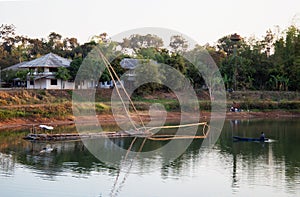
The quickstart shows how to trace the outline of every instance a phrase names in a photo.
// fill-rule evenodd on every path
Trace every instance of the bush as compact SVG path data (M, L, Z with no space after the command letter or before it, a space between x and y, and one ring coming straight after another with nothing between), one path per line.
M110 107L102 103L96 103L95 106L96 113L106 113L110 111Z
M260 101L248 100L244 102L239 102L241 109L248 110L248 109L251 110L256 109L261 111L266 110L274 110L278 109L293 110L300 110L300 101L283 101L279 102L271 101ZM229 108L231 105L228 106L228 107Z

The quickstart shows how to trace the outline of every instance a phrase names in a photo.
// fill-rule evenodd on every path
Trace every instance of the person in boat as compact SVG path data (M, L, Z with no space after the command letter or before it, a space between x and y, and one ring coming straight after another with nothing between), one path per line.
M264 132L261 132L260 139L261 141L265 141L265 136Z

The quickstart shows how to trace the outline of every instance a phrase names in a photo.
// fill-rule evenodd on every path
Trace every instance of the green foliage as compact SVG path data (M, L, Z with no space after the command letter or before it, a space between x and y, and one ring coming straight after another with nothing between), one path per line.
M300 30L294 26L291 26L286 30L285 37L282 36L280 39L275 42L274 66L274 72L273 70L272 74L277 76L281 76L285 77L289 79L285 89L295 90L299 90L300 88L299 83L300 85L300 80L299 76L300 72L300 66L299 62L300 52L299 53L300 45Z
M18 70L16 74L16 77L20 78L21 81L26 81L28 72L30 71L27 70Z
M75 78L80 67L80 64L81 66L83 59L82 61L82 57L77 57L70 63L70 67L68 67L68 68L70 75L71 79L74 80L75 80Z
M57 72L56 73L55 77L58 79L64 80L65 81L69 79L70 79L71 75L69 74L69 70L65 67L59 67Z
M188 48L189 44L185 38L180 35L172 35L168 44L171 49L171 51L163 47L164 43L162 39L156 35L148 34L142 35L134 34L120 42L111 41L106 33L103 33L98 36L93 36L91 41L83 44L79 44L76 38L65 38L60 34L52 31L46 39L29 38L25 36L16 35L16 27L13 25L0 25L0 65L2 69L20 62L34 59L50 52L55 53L63 57L72 59L71 66L67 70L60 70L56 77L59 79L70 79L74 80L82 63L86 65L87 69L82 69L80 73L81 77L95 80L104 81L110 80L110 76L99 58L99 53L91 54L95 56L84 61L88 54L101 50L109 61L116 71L119 77L126 71L120 67L120 61L125 57L131 57L141 59L151 59L159 63L168 65L175 69L188 78L194 87L201 87L205 84L207 87L211 87L212 81L208 82L203 80L203 74L198 73L199 65L192 64L185 59L183 54L195 55L205 49L207 54L213 59L215 63L219 68L227 88L233 88L236 90L276 90L285 91L289 90L296 91L300 91L300 31L298 27L294 26L290 26L284 31L277 35L268 29L263 39L249 38L242 38L237 41L231 40L231 35L227 35L220 38L214 46L206 45L202 47L196 46L193 48ZM25 73L2 72L0 78L10 84L16 76L24 81ZM154 87L151 82L147 91L150 92L160 87ZM160 75L166 75L166 71L160 70ZM176 83L172 76L167 77ZM149 70L150 74L156 71ZM200 63L205 65L205 61ZM180 84L174 86L180 86Z
M162 80L164 77L162 72L160 72L159 67L159 65L151 61L147 61L149 62L141 62L141 65L136 68L135 71L135 78L134 85L139 88L135 91L139 94L141 94L145 95L151 93L152 93L156 90L158 90L161 86Z
M163 46L163 42L162 38L161 38L156 35L148 34L144 35L134 34L127 38L123 39L122 46L123 48L127 48L132 49L137 53L140 49L145 48L158 48Z
M110 107L109 106L102 103L96 103L95 105L95 109L97 114L103 113L107 113L110 112Z
M0 109L0 120L4 120L13 118L17 118L24 117L26 116L26 112L24 111L13 110L9 109L9 110L4 109Z
M271 110L277 110L281 109L282 110L287 110L291 111L300 110L300 102L298 101L280 101L278 102L265 100L261 101L253 100L249 100L245 101L239 102L241 109L252 110L266 111ZM228 105L228 109L230 106L232 105Z
M169 45L175 52L179 52L186 51L188 47L188 43L186 39L183 36L179 35L174 35L170 38L170 43Z
M6 71L1 71L1 77L2 81L5 81L7 83L12 83L14 78L16 77L16 72L12 70L4 70Z
M57 79L61 79L61 86L63 90L65 87L64 82L65 84L65 81L69 80L71 77L69 70L65 67L59 67L55 75L55 76Z

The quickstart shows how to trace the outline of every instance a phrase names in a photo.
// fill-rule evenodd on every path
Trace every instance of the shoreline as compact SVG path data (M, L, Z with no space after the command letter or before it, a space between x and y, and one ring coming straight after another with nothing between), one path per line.
M55 126L64 125L71 125L75 124L74 117L70 117L61 120L45 118L35 119L28 119L22 118L12 119L0 122L0 130L13 129L19 129L32 127L32 125L38 125L43 124ZM265 119L288 118L300 118L300 112L278 111L257 112L253 112L226 112L226 115L225 119L228 120L237 119L235 120L252 119ZM115 124L115 119L112 114L101 114L96 116L101 124ZM167 116L166 121L176 121L180 120L181 116L181 112L168 112ZM200 113L200 121L205 121L210 119L211 113L206 111ZM149 122L151 119L147 112L141 111L143 112L139 112L141 119L146 122ZM199 121L198 118L190 116L186 114L192 120ZM224 118L216 113L213 117L220 118ZM132 116L134 120L138 120L138 117L136 116ZM86 122L88 125L88 118ZM122 118L123 117L117 117Z

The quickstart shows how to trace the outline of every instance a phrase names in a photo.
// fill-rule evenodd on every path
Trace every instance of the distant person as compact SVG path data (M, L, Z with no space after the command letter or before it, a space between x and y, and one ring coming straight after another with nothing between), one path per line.
M240 105L240 104L235 102L234 100L233 103L233 104L230 110L230 111L235 112L241 112Z
M264 132L261 132L260 139L261 141L265 141L265 136Z

